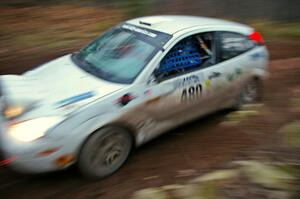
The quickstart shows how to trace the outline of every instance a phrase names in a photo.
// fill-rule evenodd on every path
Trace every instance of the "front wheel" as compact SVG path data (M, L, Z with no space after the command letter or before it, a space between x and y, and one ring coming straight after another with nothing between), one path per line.
M132 147L132 139L130 134L125 130L119 127L106 127L99 130L92 135L85 143L79 155L78 163L79 169L84 176L91 178L103 178L110 175L116 171L121 167L128 157Z

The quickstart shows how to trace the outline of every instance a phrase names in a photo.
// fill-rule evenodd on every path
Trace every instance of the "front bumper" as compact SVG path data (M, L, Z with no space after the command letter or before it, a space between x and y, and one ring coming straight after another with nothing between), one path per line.
M41 138L35 141L26 143L24 142L20 142L11 137L6 131L4 119L0 117L0 149L2 156L0 160L3 166L5 164L14 170L18 172L25 173L41 173L64 169L72 165L75 161L75 148L71 145L69 145L65 142L69 139L63 139L61 138L57 139L46 137Z

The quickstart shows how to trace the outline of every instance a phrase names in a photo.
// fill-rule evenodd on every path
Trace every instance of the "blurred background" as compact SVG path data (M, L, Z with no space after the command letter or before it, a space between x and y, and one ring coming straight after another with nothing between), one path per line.
M222 18L250 24L263 34L271 46L279 44L274 41L280 41L281 49L279 53L277 48L271 48L274 58L286 57L281 53L286 53L287 48L292 48L289 53L291 57L296 56L299 51L300 25L300 5L299 0L254 0L250 1L244 0L143 0L56 0L1 0L0 5L0 74L15 73L20 73L57 56L77 50L105 30L123 20L140 16L150 15L171 14L195 15Z
M72 170L39 176L21 176L3 169L0 164L0 198L85 198L128 199L133 195L137 199L176 199L193 198L201 192L201 198L216 199L249 198L300 199L300 57L300 0L126 0L0 0L0 74L20 73L57 57L78 50L111 26L130 18L149 15L175 14L205 16L227 19L248 24L263 34L271 55L270 76L265 85L264 103L235 112L219 112L182 127L176 129L149 143L134 152L124 167L114 175L106 179L95 182L84 181L77 172Z

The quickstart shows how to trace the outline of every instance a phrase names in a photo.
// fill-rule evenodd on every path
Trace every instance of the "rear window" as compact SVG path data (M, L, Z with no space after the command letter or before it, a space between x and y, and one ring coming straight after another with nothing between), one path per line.
M224 32L222 33L221 34L221 61L224 61L230 59L239 55L253 48L256 44L246 36L241 34L229 32Z

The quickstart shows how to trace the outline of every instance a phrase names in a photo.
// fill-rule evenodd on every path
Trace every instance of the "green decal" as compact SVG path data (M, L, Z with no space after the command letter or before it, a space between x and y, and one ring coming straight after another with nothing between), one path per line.
M233 81L235 79L234 74L228 74L227 77L228 82L229 81Z
M241 68L237 68L236 67L235 72L237 75L241 75L242 73L242 69Z
M228 81L231 81L229 82L233 81L239 77L237 76L240 76L243 72L241 68L235 68L235 69L234 73L229 74L228 73L226 77Z

